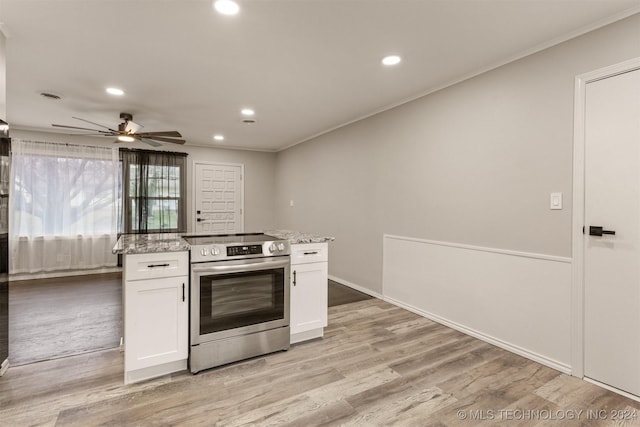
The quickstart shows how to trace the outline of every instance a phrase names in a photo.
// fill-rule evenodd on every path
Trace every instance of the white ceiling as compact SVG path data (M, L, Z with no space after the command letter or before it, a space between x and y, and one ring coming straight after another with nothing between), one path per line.
M550 45L640 11L640 0L239 0L241 12L232 17L217 14L208 0L0 0L0 27L7 37L7 118L14 128L52 130L51 123L86 126L70 117L77 116L113 127L119 123L119 112L132 112L135 121L145 125L145 131L179 130L190 144L275 151L383 110ZM379 61L388 53L401 54L404 62L393 68L384 68ZM256 125L243 124L239 109L250 106L256 110ZM108 96L104 90L110 85L125 89L124 97ZM61 101L51 101L39 95L43 90L63 96ZM225 134L223 143L212 141L213 133Z

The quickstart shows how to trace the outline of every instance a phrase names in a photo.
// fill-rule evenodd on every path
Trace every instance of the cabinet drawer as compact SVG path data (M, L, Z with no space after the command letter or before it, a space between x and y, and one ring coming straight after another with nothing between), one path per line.
M124 256L124 279L128 281L155 278L182 276L189 274L189 261L188 252L170 252L139 254L130 254Z
M328 262L328 243L311 243L309 244L297 244L291 245L291 265L318 262Z

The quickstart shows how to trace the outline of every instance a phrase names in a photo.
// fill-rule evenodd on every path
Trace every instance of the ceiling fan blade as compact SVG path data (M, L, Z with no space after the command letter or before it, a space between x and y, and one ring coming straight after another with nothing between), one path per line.
M131 134L136 133L144 128L144 126L136 123L132 121L125 121L126 125L124 131L127 133Z
M101 134L108 134L109 132L93 129L66 125L52 124L53 127L56 127L70 129L74 129L90 131L94 132L98 132Z
M114 136L110 133L65 133L62 135L77 136Z
M150 139L144 138L140 138L141 141L144 142L149 145L156 147L162 146L162 144L158 142L154 141Z
M184 144L186 140L180 139L169 138L154 136L149 136L151 137L146 137L146 139L151 139L163 142L166 142L180 144Z
M177 131L159 131L157 132L146 132L138 134L139 135L143 137L152 137L156 136L175 137L180 138L183 136Z
M109 131L117 133L119 131L110 128L106 126L93 122L88 120L76 117L72 117L72 118L86 122L109 130Z

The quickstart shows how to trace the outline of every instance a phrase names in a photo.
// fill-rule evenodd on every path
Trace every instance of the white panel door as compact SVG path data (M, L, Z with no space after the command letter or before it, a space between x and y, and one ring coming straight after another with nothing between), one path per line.
M636 70L586 84L585 135L585 197L584 270L585 302L584 337L584 370L585 376L640 397L640 70ZM605 233L598 237L599 230L589 230L592 226L603 227Z
M195 231L199 233L212 233L217 234L238 233L243 231L242 165L237 165L202 163L195 163L194 182L195 217L194 222Z

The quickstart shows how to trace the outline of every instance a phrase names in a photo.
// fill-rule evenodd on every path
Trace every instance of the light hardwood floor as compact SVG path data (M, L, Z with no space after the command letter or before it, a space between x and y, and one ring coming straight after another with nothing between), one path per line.
M369 300L331 307L329 311L329 324L324 338L296 345L289 350L201 372L195 376L184 372L139 384L123 386L123 355L117 350L108 350L12 368L0 380L0 426L47 425L72 426L111 425L259 426L276 425L300 426L325 425L389 426L466 426L489 425L557 426L640 425L637 419L618 424L611 418L614 410L626 411L632 416L640 410L640 404L455 331L376 299Z
M9 361L15 366L105 349L118 347L122 333L122 281L120 273L110 273L12 282L10 286L10 320L9 324L10 348ZM328 281L329 300L329 306L339 305L371 298L367 295L333 281Z

